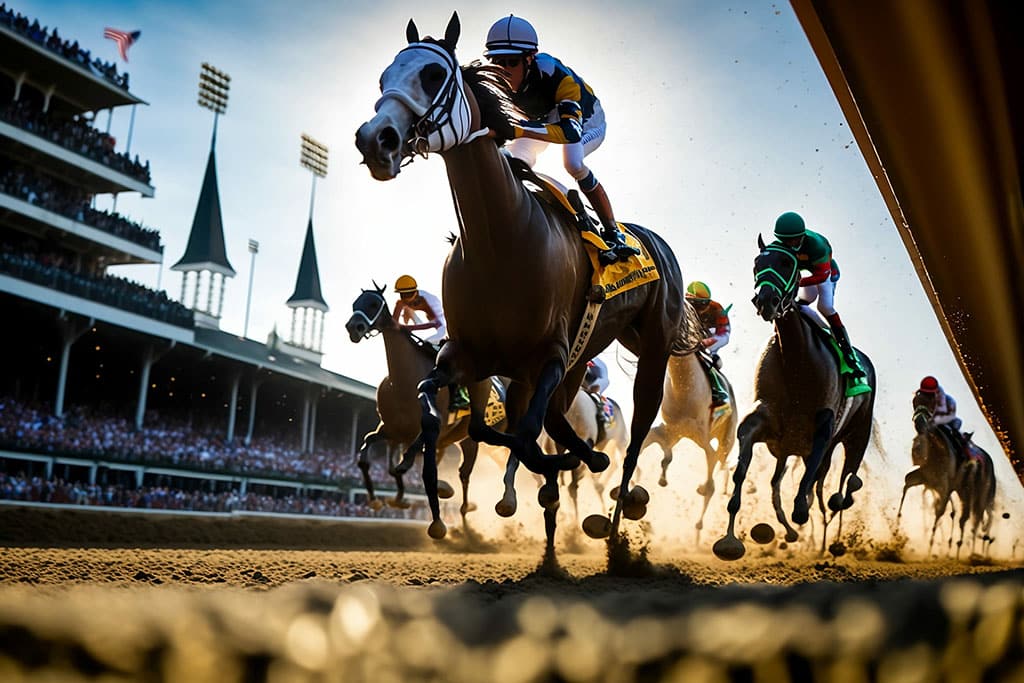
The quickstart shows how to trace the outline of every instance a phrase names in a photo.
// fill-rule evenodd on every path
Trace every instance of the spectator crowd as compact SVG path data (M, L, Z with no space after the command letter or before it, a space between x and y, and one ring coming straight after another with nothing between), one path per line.
M60 117L43 111L27 98L21 98L0 108L0 120L28 132L147 184L151 182L150 162L140 162L137 154L132 159L128 154L115 151L116 142L114 138L94 127L85 116Z
M0 3L0 25L19 34L59 55L96 75L125 90L129 89L129 77L127 73L119 73L115 63L92 57L91 51L80 46L77 40L73 41L63 39L55 26L52 30L45 26L41 26L37 20L31 20L27 17L8 8L5 3Z
M85 192L47 176L27 166L10 163L5 159L0 159L6 170L0 171L0 192L33 205L156 251L162 250L159 231L145 227L114 211L99 211L90 206L90 196Z

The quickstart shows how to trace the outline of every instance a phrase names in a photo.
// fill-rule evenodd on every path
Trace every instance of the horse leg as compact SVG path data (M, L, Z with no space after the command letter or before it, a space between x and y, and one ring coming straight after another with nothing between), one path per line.
M475 504L470 503L468 494L470 477L475 466L478 454L479 445L471 439L466 438L459 442L459 446L463 457L459 469L459 476L462 488L463 496L462 504L460 510L463 520L463 526L465 527L467 513L476 509Z
M417 440L421 442L423 447L423 457L422 476L424 487L433 520L428 528L428 535L436 540L443 539L447 532L446 526L441 518L438 495L437 444L440 432L441 419L437 404L437 395L440 388L449 386L453 379L447 365L436 366L419 385L419 392L418 396L421 407L421 433Z
M853 504L853 494L864 486L861 478L856 474L862 462L871 435L870 424L841 440L844 446L844 464L837 492L830 497L828 505L833 512L849 509ZM844 489L845 482L845 493L842 493Z
M714 470L718 460L717 455L711 447L709 443L705 442L702 446L705 452L707 469L707 474L705 482L697 488L698 494L703 496L704 501L700 515L695 527L699 532L703 527L703 520L710 501L715 491L715 487L713 478Z
M367 493L367 505L376 510L381 509L381 503L376 497L374 487L370 473L369 449L374 444L387 438L383 432L384 423L379 423L376 429L369 433L365 436L358 452L358 456L357 465L361 472L362 477Z
M578 468L570 473L570 481L567 487L572 501L573 507L574 520L578 523L580 518L579 516L578 493L582 474L580 468Z
M792 543L798 540L799 536L798 532L791 526L783 508L781 497L781 483L785 475L788 456L782 456L777 458L776 466L771 479L772 501L773 507L776 513L777 520L781 523L786 530L785 539L786 543Z
M544 507L545 532L546 536L545 551L543 565L548 568L554 568L558 565L555 556L555 535L557 523L557 516L559 505L557 498L553 505ZM558 472L553 472L546 475L544 487L553 487L557 492L558 480Z
M760 439L761 432L767 424L767 418L761 406L743 419L738 429L739 453L737 466L733 474L734 489L728 504L729 520L726 534L714 544L713 551L718 558L725 560L736 560L743 556L745 549L744 544L735 536L735 519L741 504L742 487L752 459L754 443Z
M586 463L591 472L598 473L607 469L610 463L610 459L606 454L592 450L591 444L580 438L564 414L557 410L549 409L545 418L544 427L548 434L561 449L566 449L581 460ZM545 496L549 503L557 500L557 487L553 493L549 490Z
M633 476L643 444L660 409L664 390L664 379L669 356L667 352L649 350L638 354L637 370L634 380L633 390L634 408L629 441L623 461L623 469L618 497L613 515L611 531L612 539L617 537L623 505L634 503L634 494L629 487L629 483ZM636 503L636 512L640 514L634 519L640 519L646 511L646 505L640 506Z
M899 526L902 514L902 510L907 492L910 488L924 484L924 477L920 467L909 471L905 477L905 482L898 510L897 519L897 526Z
M510 517L514 515L517 509L517 497L515 489L515 479L519 464L518 458L510 454L506 464L505 472L503 476L504 492L502 498L495 506L495 510L498 515L502 517Z
M820 409L815 416L815 428L812 441L811 451L805 462L806 468L799 485L792 514L792 520L799 525L805 524L809 518L809 511L808 496L812 484L816 481L819 469L822 463L828 442L831 438L833 429L835 416L832 409Z

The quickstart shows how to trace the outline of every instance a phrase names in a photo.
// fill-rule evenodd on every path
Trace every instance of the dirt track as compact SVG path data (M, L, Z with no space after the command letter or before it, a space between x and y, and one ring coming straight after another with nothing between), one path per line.
M602 554L560 554L561 570L539 569L540 545L472 550L463 539L436 546L423 540L422 528L255 520L205 520L86 512L57 514L4 508L0 520L0 676L0 680L51 680L55 673L70 679L208 681L387 681L430 680L523 682L537 680L597 681L815 678L841 680L929 680L940 673L971 680L985 670L992 681L1022 676L1024 572L1013 567L960 564L752 557L731 565L703 557L651 557L607 573L608 561ZM148 538L148 548L123 547L125 538ZM350 550L308 550L327 541Z

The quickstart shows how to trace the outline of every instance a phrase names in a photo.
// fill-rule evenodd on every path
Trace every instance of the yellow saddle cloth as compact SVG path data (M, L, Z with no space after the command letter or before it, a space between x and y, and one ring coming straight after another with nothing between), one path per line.
M486 425L493 427L503 421L506 417L504 387L498 380L492 378L492 382L484 417ZM468 406L448 413L448 423L453 424L459 420L469 415L472 410Z

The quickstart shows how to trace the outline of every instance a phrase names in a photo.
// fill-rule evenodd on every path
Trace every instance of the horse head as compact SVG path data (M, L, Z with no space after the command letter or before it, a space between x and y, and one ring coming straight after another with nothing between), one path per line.
M369 290L364 289L353 303L353 313L345 325L352 342L357 343L364 338L368 338L383 330L384 326L391 322L383 286L378 286L374 281L374 288Z
M912 405L914 409L913 420L916 432L922 435L926 434L932 427L932 419L934 411L934 399L930 396L921 392L916 392L912 402Z
M755 295L752 301L759 315L765 320L771 322L781 317L794 307L797 292L799 277L799 270L797 258L791 250L778 244L765 245L763 239L758 235L758 244L760 251L754 262Z

